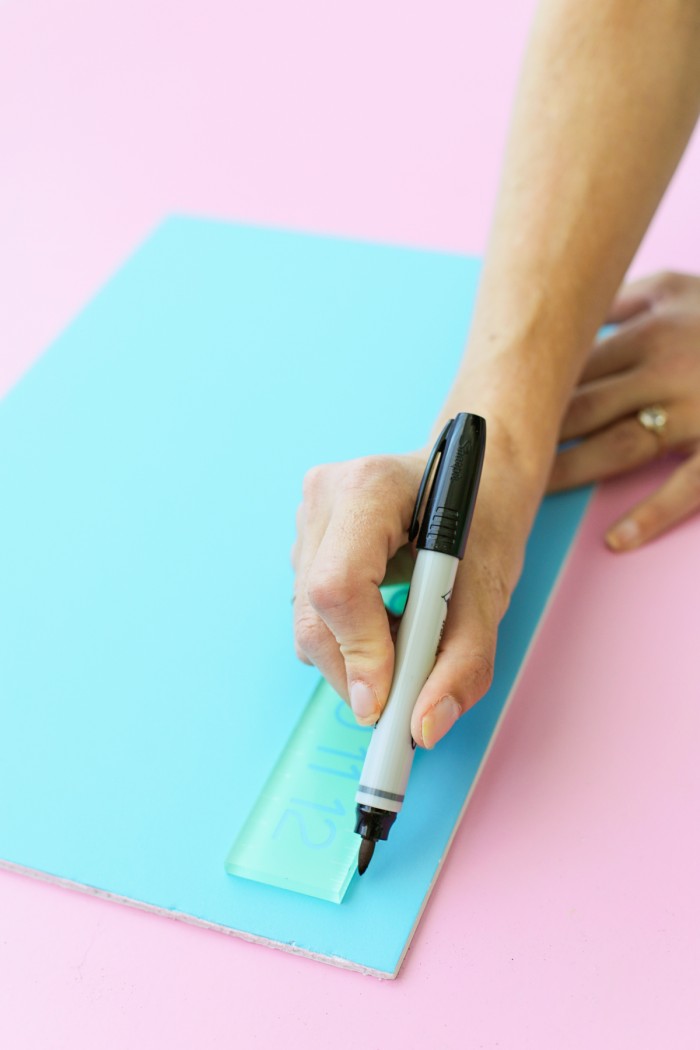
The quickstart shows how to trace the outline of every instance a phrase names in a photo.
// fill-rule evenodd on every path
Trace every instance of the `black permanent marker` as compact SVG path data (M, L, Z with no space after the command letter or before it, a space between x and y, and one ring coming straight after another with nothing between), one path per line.
M482 417L467 413L460 413L446 424L431 454L419 489L409 534L410 541L418 534L416 559L407 602L396 640L395 669L387 704L372 734L356 795L357 811L356 831L361 837L358 866L360 875L367 869L378 840L386 840L403 802L415 748L410 729L411 715L418 696L434 666L458 566L464 552L475 503L484 455L486 424ZM437 461L437 465L420 530L418 516L428 482Z

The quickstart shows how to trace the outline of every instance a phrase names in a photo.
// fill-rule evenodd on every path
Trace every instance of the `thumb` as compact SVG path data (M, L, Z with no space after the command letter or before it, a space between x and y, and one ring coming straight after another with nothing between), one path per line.
M501 587L494 590L494 581L470 580L463 565L458 573L450 604L442 640L435 665L418 698L413 712L411 726L412 735L417 744L430 749L443 737L457 720L486 693L492 683L498 625L508 600Z

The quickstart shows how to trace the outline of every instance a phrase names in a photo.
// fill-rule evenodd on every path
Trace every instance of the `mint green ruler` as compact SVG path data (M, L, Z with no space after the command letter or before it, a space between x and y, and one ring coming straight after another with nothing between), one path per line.
M229 874L269 884L337 903L341 902L357 867L359 839L355 832L355 795L372 728L358 726L350 709L326 681L321 679L228 855L225 866ZM389 611L400 615L406 602L407 586L399 585L382 590Z
M358 726L350 709L325 681L321 680L227 858L226 870L231 874L340 903L356 869L359 840L354 831L355 795L372 728Z

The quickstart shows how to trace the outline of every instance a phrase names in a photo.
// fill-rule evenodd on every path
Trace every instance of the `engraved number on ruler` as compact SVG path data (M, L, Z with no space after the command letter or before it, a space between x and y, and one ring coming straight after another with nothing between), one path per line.
M290 804L283 812L272 834L273 840L280 835L285 824L291 821L296 824L302 843L312 849L323 849L329 847L335 839L337 826L332 817L343 818L347 810L340 799L335 799L333 806L295 797L290 799ZM317 745L315 750L318 754L319 761L308 763L307 768L315 773L358 781L363 763L367 748L362 746L347 750ZM344 715L348 708L341 700L335 708L335 719L345 728L363 731L364 727L358 726L354 719L351 723ZM321 819L326 834L319 838L312 835L306 821L314 814L332 814Z

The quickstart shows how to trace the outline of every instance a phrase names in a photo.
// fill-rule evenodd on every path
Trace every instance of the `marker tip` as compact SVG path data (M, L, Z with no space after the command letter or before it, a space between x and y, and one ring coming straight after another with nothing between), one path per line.
M360 845L358 860L358 871L360 876L364 874L372 858L376 844L374 840L363 838Z

